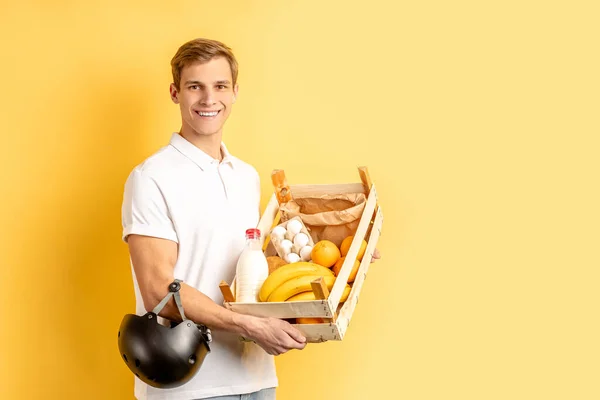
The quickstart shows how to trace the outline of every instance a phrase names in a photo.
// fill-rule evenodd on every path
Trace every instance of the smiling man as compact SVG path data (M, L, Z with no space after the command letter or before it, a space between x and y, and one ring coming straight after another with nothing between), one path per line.
M276 376L273 356L295 349L304 349L306 341L302 334L287 322L273 318L260 318L235 313L220 306L223 299L219 289L220 280L231 281L234 276L237 260L245 244L245 229L256 227L259 220L260 192L259 177L254 167L230 154L223 142L223 128L238 94L238 64L230 48L217 41L196 38L180 47L171 61L173 80L170 86L170 97L180 107L181 129L171 135L169 143L134 168L126 181L122 209L122 238L129 245L137 314L142 315L152 310L168 292L169 285L175 278L182 281L180 293L186 317L212 329L211 350L196 376L180 387L171 389L156 389L135 378L135 395L137 399L241 399L268 400L275 399ZM159 315L166 320L181 320L176 305L172 300ZM239 341L240 335L252 339L255 343Z
M198 61L186 65L186 61L193 55L193 47L177 55L173 61L173 75L175 83L170 85L171 99L180 106L182 121L182 130L180 134L214 158L220 160L222 159L221 149L223 125L229 116L238 92L237 77L237 64L232 55L231 58L223 56L204 61Z

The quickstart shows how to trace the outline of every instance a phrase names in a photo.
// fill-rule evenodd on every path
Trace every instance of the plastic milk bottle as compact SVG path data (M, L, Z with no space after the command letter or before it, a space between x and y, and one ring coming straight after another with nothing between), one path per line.
M259 302L258 294L261 288L263 283L269 274L268 262L262 250L261 241L261 233L259 229L246 229L246 244L238 260L236 268L236 276L235 291L236 302Z

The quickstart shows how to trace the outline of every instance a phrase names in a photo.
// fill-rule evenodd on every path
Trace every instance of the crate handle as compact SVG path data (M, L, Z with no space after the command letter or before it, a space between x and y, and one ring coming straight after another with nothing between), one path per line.
M326 300L329 296L329 291L324 281L323 277L320 277L311 282L311 284L312 290L315 296L315 300Z
M362 167L358 167L360 177L365 189L365 194L368 196L370 192L372 186L372 182L369 174L368 169L366 166L360 166Z
M279 204L282 204L292 200L291 190L288 184L285 174L284 170L280 169L275 169L272 171L271 178L272 182Z
M222 280L219 285L220 290L223 295L225 301L228 302L235 302L235 297L232 292L230 285L226 282Z

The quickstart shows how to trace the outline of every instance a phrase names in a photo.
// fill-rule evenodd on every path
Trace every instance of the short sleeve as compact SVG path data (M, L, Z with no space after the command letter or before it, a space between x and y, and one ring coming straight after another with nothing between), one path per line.
M129 234L136 234L166 239L178 242L178 240L174 225L169 215L167 204L155 180L137 168L129 175L125 185L122 208L122 240L127 242Z

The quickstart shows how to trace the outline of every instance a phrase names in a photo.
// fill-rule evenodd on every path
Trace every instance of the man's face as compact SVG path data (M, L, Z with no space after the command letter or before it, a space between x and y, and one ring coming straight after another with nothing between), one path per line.
M224 57L217 57L205 63L197 62L184 67L180 74L180 88L178 92L173 83L170 88L172 100L180 106L183 125L188 127L188 131L204 136L221 133L223 126L229 115L238 90L237 85L233 87L230 65Z

